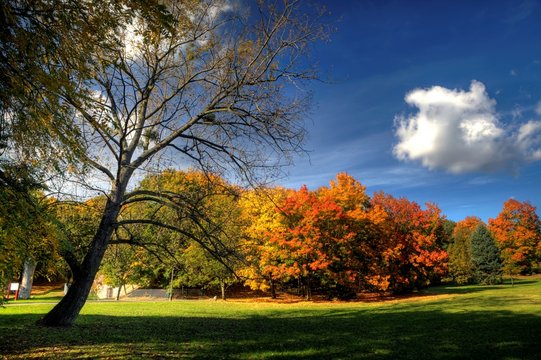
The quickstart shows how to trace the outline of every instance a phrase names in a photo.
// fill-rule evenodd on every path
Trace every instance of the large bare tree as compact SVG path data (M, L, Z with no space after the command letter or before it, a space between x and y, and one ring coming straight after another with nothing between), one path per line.
M117 46L110 46L93 53L91 76L80 83L80 90L85 96L58 88L64 106L70 110L82 140L80 148L86 183L106 194L106 203L95 234L83 260L79 261L65 249L65 255L73 274L74 281L67 294L41 321L46 326L68 326L73 323L85 302L105 252L116 229L136 223L149 224L149 219L122 219L120 215L124 206L139 201L152 201L171 206L179 206L178 197L166 192L139 190L133 186L142 171L154 170L160 166L196 166L204 170L231 174L232 169L251 182L260 170L274 170L288 162L292 153L301 150L304 133L303 121L309 102L309 93L303 90L303 83L316 77L306 55L310 44L325 35L316 12L308 13L305 2L285 0L277 3L260 2L247 11L236 2L217 0L185 0L164 2L171 17L165 26L150 21L140 10L127 8L129 23L115 30L122 40ZM175 226L163 224L173 231Z

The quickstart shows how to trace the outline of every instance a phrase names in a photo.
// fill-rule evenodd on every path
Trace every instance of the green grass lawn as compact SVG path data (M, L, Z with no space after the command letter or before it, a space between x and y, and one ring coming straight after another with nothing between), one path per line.
M34 323L51 308L52 304L9 305L0 310L0 355L8 359L57 358L135 358L240 359L541 359L541 279L522 279L514 288L509 285L494 286L438 287L425 292L420 297L381 302L323 303L300 302L292 304L261 302L205 301L145 302L91 302L85 306L74 327L55 329L37 327Z

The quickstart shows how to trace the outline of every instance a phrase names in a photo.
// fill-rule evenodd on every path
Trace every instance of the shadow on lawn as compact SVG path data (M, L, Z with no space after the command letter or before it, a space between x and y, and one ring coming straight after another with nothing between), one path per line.
M421 294L426 295L436 295L471 294L483 292L491 290L501 290L508 289L513 287L518 287L524 285L528 285L537 284L537 281L529 280L515 280L514 285L511 285L510 280L506 279L503 284L491 285L447 285L441 285L432 287L427 290L422 291Z
M373 312L366 309L328 309L290 310L243 318L209 317L125 317L82 315L75 327L67 329L47 329L33 325L40 315L3 315L0 324L0 353L10 358L75 358L80 357L118 359L122 358L255 359L454 359L462 358L475 359L540 359L541 316L517 314L505 311L450 313L439 311L408 310ZM12 331L5 324L16 324Z

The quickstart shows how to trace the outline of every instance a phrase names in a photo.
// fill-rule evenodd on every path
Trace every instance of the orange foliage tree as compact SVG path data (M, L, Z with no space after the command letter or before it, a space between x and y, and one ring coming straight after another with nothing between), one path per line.
M541 222L534 206L527 202L520 202L514 199L510 199L505 202L502 210L495 219L489 219L489 228L501 249L504 262L504 272L510 275L518 272L522 274L527 274L531 273L535 262L538 262L541 256Z
M334 202L340 207L343 213L342 226L351 234L335 245L335 250L333 254L335 260L331 265L332 273L337 284L358 291L365 289L381 290L386 288L386 279L381 276L381 255L383 251L381 237L382 235L379 226L386 218L386 214L380 206L371 206L369 197L366 193L366 187L346 173L340 173L330 183L330 187L323 187L318 190L318 196Z
M380 207L387 213L386 220L380 224L383 234L382 241L385 241L384 264L389 290L397 292L407 291L425 286L444 275L446 271L447 254L442 247L444 240L443 218L440 210L436 205L427 203L425 211L416 203L404 198L398 199L380 192L375 194L372 199L372 204L375 208Z
M280 210L282 215L282 226L273 233L270 242L276 245L281 262L278 267L281 273L286 274L301 281L303 285L306 298L310 299L312 295L312 281L315 276L321 276L330 271L330 266L335 259L333 255L339 243L348 241L354 234L348 230L344 221L345 215L341 208L328 197L318 197L315 192L309 191L305 185L300 190L292 192L285 200Z

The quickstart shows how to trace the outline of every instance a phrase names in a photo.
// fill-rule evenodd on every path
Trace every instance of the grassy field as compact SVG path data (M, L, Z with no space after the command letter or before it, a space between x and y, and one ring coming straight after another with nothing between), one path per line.
M75 326L68 329L53 329L37 327L34 323L53 306L32 302L11 304L0 310L0 356L9 359L56 358L98 358L119 359L123 358L250 359L541 359L541 278L523 279L513 287L509 285L492 286L442 287L433 288L418 297L380 302L322 303L291 303L215 301L134 302L89 302L84 308Z

